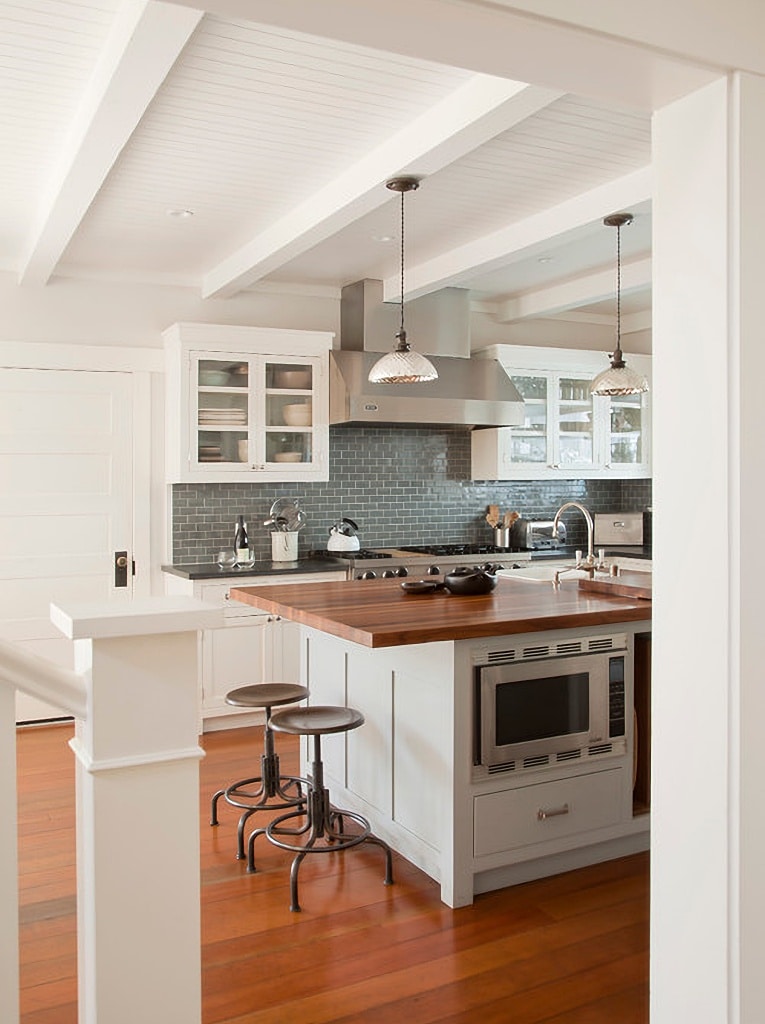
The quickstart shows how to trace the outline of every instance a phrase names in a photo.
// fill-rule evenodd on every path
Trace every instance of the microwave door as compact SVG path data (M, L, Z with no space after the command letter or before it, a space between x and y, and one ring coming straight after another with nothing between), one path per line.
M527 760L578 749L589 744L596 696L597 658L552 659L539 662L485 667L480 669L481 721L481 761L488 766Z

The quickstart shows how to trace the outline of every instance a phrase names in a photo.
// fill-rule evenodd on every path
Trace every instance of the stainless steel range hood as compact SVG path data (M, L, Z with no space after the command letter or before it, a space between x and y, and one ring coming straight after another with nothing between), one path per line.
M443 424L474 426L515 425L523 421L523 400L501 365L495 360L469 358L470 347L468 291L449 288L406 304L406 326L414 347L433 362L439 374L437 381L422 384L378 385L369 383L368 375L373 363L394 346L399 314L399 305L382 302L382 281L365 280L343 287L341 305L341 347L330 354L330 423Z

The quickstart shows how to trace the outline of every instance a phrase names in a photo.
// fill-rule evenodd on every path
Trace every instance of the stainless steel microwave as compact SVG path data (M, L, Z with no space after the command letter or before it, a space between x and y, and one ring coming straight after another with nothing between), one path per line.
M476 762L490 770L538 766L588 754L625 749L626 713L627 646L625 638L622 648L562 656L555 653L523 661L479 666L476 670Z

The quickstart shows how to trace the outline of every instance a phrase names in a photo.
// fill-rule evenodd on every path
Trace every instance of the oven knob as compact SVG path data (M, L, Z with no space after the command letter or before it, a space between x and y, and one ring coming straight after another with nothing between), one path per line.
M427 571L427 574L432 575L440 575L442 570L436 565L430 565Z
M377 573L373 570L367 570L356 577L363 580L373 579L377 578Z
M511 569L518 569L522 568L521 564L516 562L514 562L511 567Z
M396 574L393 569L387 569L382 572L382 578L394 578Z
M406 567L402 566L396 570L396 577L408 577L409 573Z

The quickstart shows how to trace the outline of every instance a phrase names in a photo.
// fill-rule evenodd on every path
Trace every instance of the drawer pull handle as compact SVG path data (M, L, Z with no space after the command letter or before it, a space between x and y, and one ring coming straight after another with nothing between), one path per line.
M570 807L567 802L560 807L552 809L538 809L537 818L540 822L556 816L560 816L568 814L570 811Z

